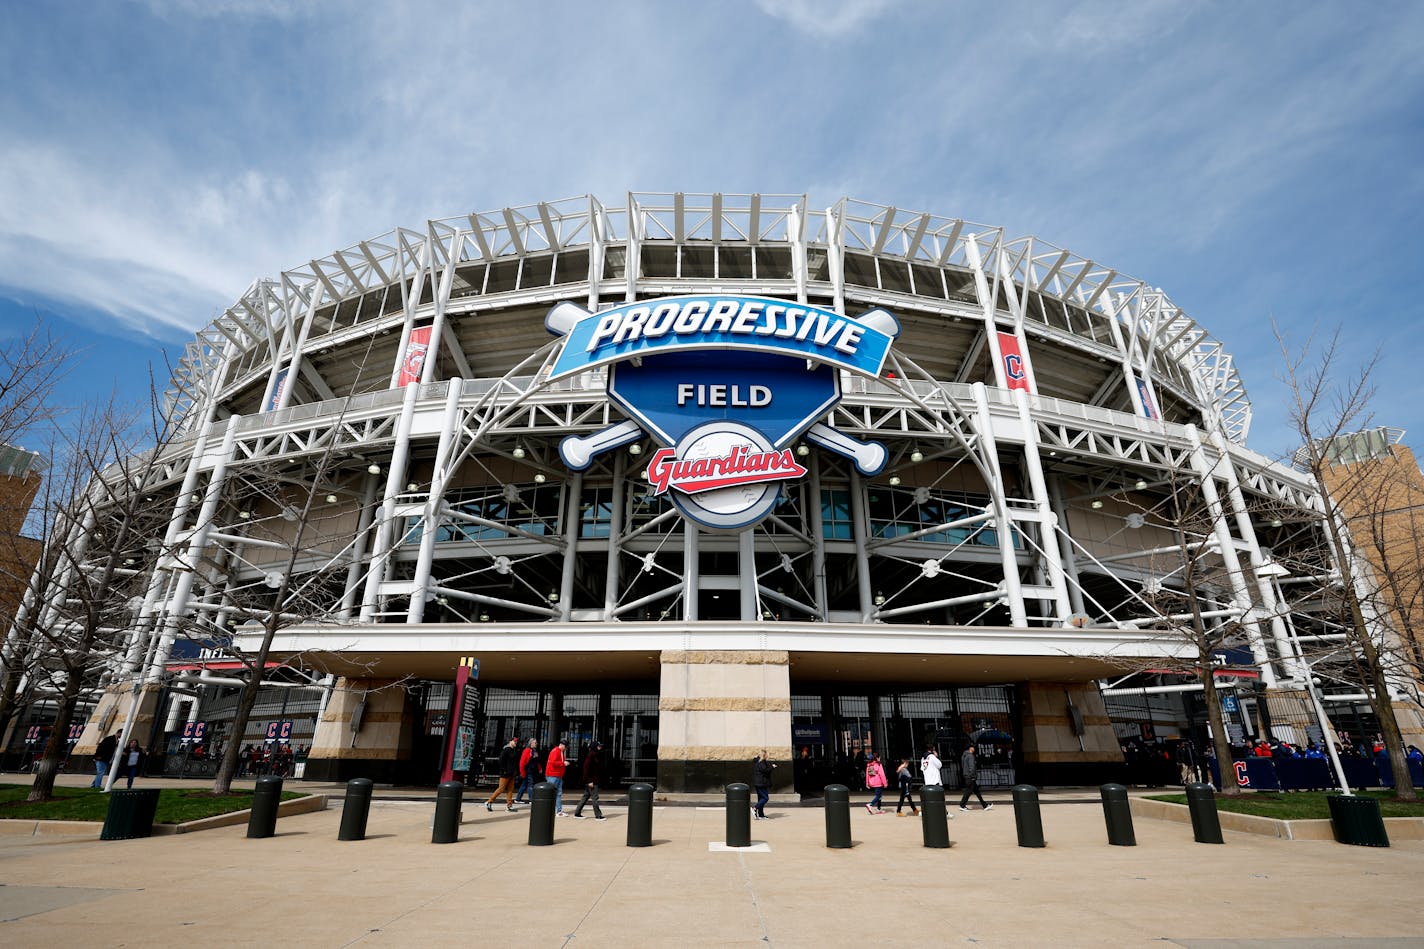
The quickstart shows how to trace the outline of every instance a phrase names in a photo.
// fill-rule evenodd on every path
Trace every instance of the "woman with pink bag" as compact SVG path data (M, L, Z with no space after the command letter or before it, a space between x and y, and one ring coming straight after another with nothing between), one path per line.
M872 814L883 814L881 807L882 796L887 785L887 778L882 764L877 754L869 753L867 762L865 776L866 787L874 791L873 800L867 803L867 810Z

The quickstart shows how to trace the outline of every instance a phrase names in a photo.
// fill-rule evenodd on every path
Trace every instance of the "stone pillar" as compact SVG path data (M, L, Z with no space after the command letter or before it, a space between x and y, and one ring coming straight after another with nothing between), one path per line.
M102 694L87 721L79 739L71 750L67 769L71 774L92 771L94 753L100 741L108 734L119 735L129 714L130 703L134 701L131 681L109 686ZM138 705L134 715L131 730L131 737L136 737L146 749L159 709L159 700L162 689L158 684L147 684L140 688L137 699ZM161 735L158 741L158 751L164 750Z
M659 709L658 789L675 793L718 793L730 782L752 783L754 758L764 749L779 766L774 773L774 792L790 791L793 785L789 669L788 653L781 651L664 651L661 655L661 675Z
M1031 682L1018 685L1021 726L1020 747L1023 765L1017 780L1039 786L1092 785L1120 779L1123 766L1121 747L1114 734L1101 694L1094 683L1053 683ZM1075 734L1069 699L1082 721L1082 735Z
M1424 748L1424 710L1418 705L1409 701L1396 700L1392 703L1405 747L1411 745Z
M307 780L342 782L363 776L379 783L397 783L403 776L403 772L412 755L415 715L408 707L406 690L388 680L351 679L339 678L317 725L304 775Z

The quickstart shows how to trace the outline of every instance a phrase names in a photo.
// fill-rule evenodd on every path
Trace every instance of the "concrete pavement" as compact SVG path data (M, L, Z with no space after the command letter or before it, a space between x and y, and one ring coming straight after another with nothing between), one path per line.
M255 945L370 946L826 946L982 944L992 946L1272 945L1304 947L1319 945L1424 946L1419 880L1424 879L1424 843L1412 841L1381 850L1228 833L1226 846L1196 845L1184 825L1138 819L1136 848L1108 847L1099 804L1049 803L1043 810L1047 849L1018 849L1011 806L953 814L950 851L923 849L918 820L852 808L853 850L825 850L822 810L774 806L771 820L752 823L752 836L770 852L711 852L725 834L721 807L663 806L655 809L653 848L627 849L625 808L607 807L608 821L558 819L554 847L527 847L527 811L488 813L470 794L457 844L429 844L433 804L424 800L378 800L371 810L367 841L337 842L340 809L281 820L276 838L249 841L240 826L188 836L109 842L71 838L0 838L0 943L9 946Z

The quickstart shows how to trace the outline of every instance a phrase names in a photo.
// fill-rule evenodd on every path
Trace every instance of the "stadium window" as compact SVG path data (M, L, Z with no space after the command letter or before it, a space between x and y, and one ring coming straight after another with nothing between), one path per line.
M750 247L740 246L728 246L724 245L719 248L719 277L725 279L749 279L753 276L752 263L752 251Z
M823 489L821 493L821 507L824 536L826 540L853 540L853 518L849 490Z
M763 280L769 279L784 280L793 278L791 252L789 247L773 247L759 246L754 249L754 258L756 279Z
M584 490L581 495L580 504L580 537L609 537L611 533L613 497L612 488L595 488Z

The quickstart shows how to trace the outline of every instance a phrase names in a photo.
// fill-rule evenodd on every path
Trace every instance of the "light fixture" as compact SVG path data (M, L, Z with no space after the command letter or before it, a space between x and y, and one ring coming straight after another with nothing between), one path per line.
M915 448L910 454L910 459L912 463L918 463L924 460L924 453L917 448Z
M1104 508L1104 502L1100 499L1093 499L1091 502L1091 507L1096 510Z
M892 475L889 479L889 484L892 486L897 486L901 484L901 478L896 475Z
M642 453L642 445L638 442L634 442L628 447L629 454L636 456Z
M545 483L547 479L545 475L541 472L536 472L533 479L536 484L541 484Z
M240 518L245 520L251 518L251 512L244 510L239 513Z
M335 494L327 494L325 498L327 504L336 503L338 499Z
M486 612L481 612L479 615L479 621L483 623L487 623L491 621L490 615Z
M418 490L418 486L415 482L407 483L406 488L408 492L414 492Z
M368 473L372 475L377 475L381 473L381 469L379 465L372 463L374 464L369 465L367 469Z
M886 598L883 592L878 591L874 594L873 601L876 606L881 606L886 602Z
M512 453L513 457L517 459L523 459L526 455L526 451L522 445L516 445Z
M1147 482L1142 479L1138 479L1135 483L1135 489L1140 491L1145 489L1147 486Z
M1270 526L1274 528L1279 528L1283 526L1283 521L1279 518L1275 518L1270 522Z
M559 590L555 589L550 591L547 598L549 603L557 603L560 598Z
M801 457L807 457L810 453L810 449L808 445L803 442L798 444L796 448L796 454Z
M448 606L449 602L447 597L443 596L436 597L437 604L442 607Z

